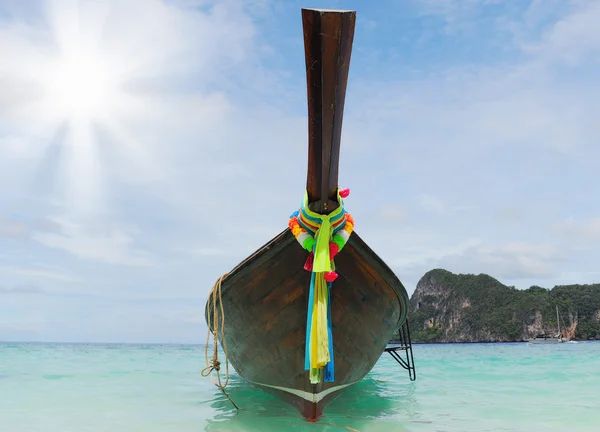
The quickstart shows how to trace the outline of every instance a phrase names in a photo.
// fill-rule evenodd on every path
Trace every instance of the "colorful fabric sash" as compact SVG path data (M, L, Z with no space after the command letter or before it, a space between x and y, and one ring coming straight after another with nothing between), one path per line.
M289 227L299 243L309 252L309 256L305 264L304 268L312 273L311 277L307 316L306 348L305 353L305 370L309 371L310 381L314 384L321 382L322 378L327 382L334 382L334 369L330 291L333 282L338 276L335 270L334 256L342 250L349 238L354 228L354 222L350 214L345 211L342 198L349 196L349 189L338 191L337 198L340 206L329 215L321 215L310 210L308 206L308 195L305 191L301 209L293 213L290 218Z

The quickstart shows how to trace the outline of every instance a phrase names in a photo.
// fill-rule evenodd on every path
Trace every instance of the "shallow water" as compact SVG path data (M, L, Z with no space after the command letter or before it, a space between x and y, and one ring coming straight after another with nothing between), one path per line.
M409 382L406 372L386 353L367 377L328 405L322 420L314 425L304 421L296 411L277 399L246 384L234 372L227 390L241 409L237 412L209 379L199 375L205 361L203 347L170 345L0 344L0 432L59 432L256 431L419 431L552 431L579 432L600 430L600 343L587 342L575 344L545 345L511 344L416 345L414 351L417 368L417 382Z

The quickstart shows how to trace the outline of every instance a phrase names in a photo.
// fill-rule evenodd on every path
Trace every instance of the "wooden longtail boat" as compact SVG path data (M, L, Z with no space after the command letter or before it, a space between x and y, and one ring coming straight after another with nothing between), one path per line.
M338 187L338 168L343 112L356 16L355 12L302 9L307 79L309 144L308 149L308 173L304 207L291 216L289 227L241 263L220 280L220 293L213 291L206 306L206 318L210 329L214 331L214 296L218 295L225 315L223 332L229 360L239 375L249 382L297 407L306 419L316 421L327 404L350 386L361 380L375 365L395 332L405 323L408 307L408 296L404 287L392 271L353 230L353 221L343 207L342 192ZM220 321L220 306L215 310Z

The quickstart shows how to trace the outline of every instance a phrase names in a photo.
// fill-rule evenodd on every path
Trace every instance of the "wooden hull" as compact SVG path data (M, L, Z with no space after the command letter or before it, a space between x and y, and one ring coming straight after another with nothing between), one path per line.
M308 373L304 368L306 327L310 273L303 268L307 255L287 229L235 268L222 282L222 300L225 316L225 338L231 363L239 375L249 382L295 406L307 420L317 421L327 404L350 386L361 380L374 366L394 333L405 320L408 308L408 296L400 281L375 253L354 232L344 249L334 258L339 276L331 290L332 326L335 368L335 381L330 383L310 384ZM206 307L207 318L212 312L212 304L209 300Z

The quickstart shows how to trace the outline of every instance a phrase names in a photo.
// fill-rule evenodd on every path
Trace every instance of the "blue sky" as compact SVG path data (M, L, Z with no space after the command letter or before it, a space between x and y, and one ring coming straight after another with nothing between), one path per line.
M0 206L0 340L155 342L202 342L205 332L203 308L213 281L286 227L289 214L299 205L305 183L307 133L305 77L300 7L315 7L358 10L344 122L339 184L353 191L345 204L356 220L356 230L395 271L411 294L423 273L438 266L455 272L486 273L517 287L599 282L600 203L595 199L600 155L598 113L600 58L599 1L392 0L375 2L343 1L200 1L186 0L7 2L0 3Z

